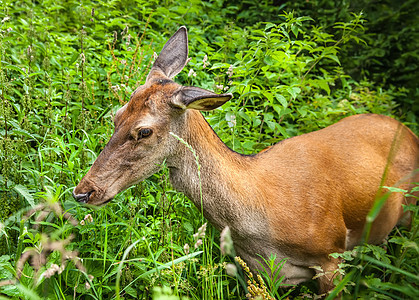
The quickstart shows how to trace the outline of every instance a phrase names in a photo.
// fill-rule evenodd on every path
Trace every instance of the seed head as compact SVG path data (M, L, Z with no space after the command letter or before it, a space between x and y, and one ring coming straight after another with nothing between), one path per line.
M114 31L113 36L113 44L115 44L117 40L117 31Z
M228 263L227 265L226 263L225 269L227 274L234 277L237 275L237 268L234 264L230 263Z
M126 26L122 32L121 33L122 36L126 35L128 31L128 25L126 25Z
M226 226L222 231L220 235L220 245L221 253L224 255L232 255L233 253L233 242L231 236L231 232L228 226Z
M201 239L198 239L194 246L195 249L200 247L203 243Z
M193 236L196 241L197 239L205 237L205 234L207 223L204 223Z
M188 244L186 243L184 246L184 251L187 256L189 253L190 248Z

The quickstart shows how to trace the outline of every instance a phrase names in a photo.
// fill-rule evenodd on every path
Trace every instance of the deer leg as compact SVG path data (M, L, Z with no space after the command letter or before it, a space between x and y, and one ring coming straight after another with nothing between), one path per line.
M333 258L329 258L328 260L321 265L321 270L316 270L318 283L319 283L319 294L325 294L333 289L335 286L333 282L336 277L339 276L338 271L337 273L338 265L340 261L342 260Z

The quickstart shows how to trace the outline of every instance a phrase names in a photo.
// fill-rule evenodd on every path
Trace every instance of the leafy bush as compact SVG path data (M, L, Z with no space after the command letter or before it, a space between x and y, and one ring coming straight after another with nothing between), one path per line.
M334 20L318 26L327 19L323 15L282 12L269 1L139 1L105 1L74 1L3 1L0 13L0 206L0 293L15 299L62 298L95 299L120 298L135 299L142 298L241 299L248 291L241 271L234 277L225 272L234 268L234 259L220 251L219 234L212 226L202 227L205 221L200 212L181 194L174 191L168 182L168 171L164 170L116 197L113 202L100 209L79 205L72 199L71 191L88 169L112 134L112 119L116 110L129 99L131 92L143 82L153 60L153 53L159 51L169 36L181 25L186 24L189 28L191 61L177 79L181 83L235 94L235 99L216 111L206 114L207 119L227 145L242 153L253 153L280 140L327 126L350 114L371 112L404 117L412 123L416 120L399 100L407 98L412 89L378 88L371 82L353 74L350 48L374 42L363 32L366 27L363 17L345 12L342 18L333 10ZM403 275L400 269L413 274L417 235L407 232L398 233L389 240L389 253L372 247L373 256L379 251L385 266L368 262L363 265L365 276L354 282L362 295L373 293L384 295L391 289L393 294L411 296L414 291L400 290L412 277ZM309 285L292 290L293 297L312 292ZM268 276L267 284L272 295L281 295L274 289L279 283ZM200 238L192 237L198 231Z
M358 45L348 44L342 48L341 62L348 74L357 81L367 80L382 88L396 92L395 100L403 108L396 112L411 123L417 123L419 112L419 96L417 84L419 77L419 52L415 42L418 38L419 14L419 7L414 0L400 2L387 0L371 1L364 0L346 1L315 0L313 1L289 1L286 7L296 9L304 14L308 14L324 27L329 34L334 32L332 25L337 21L349 21L352 17L350 12L362 13L366 21L363 25L366 31L359 36L366 42Z

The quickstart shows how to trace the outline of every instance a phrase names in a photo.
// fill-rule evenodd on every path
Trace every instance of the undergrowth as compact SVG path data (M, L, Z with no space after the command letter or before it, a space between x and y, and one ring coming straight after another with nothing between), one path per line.
M260 258L266 269L248 284L244 271L236 261L227 230L220 235L185 196L172 189L166 169L120 194L110 204L100 208L79 205L72 199L71 192L89 168L112 134L114 112L128 101L133 90L144 81L155 56L169 36L181 25L187 25L190 38L190 62L176 79L180 83L234 94L235 98L218 110L206 114L207 120L228 146L242 154L254 153L283 139L325 127L348 115L359 113L381 113L406 121L414 128L414 117L400 109L397 99L409 93L405 88L376 88L372 81L356 80L348 74L340 52L347 45L368 45L364 30L366 20L359 14L352 14L350 20L336 20L327 31L314 19L286 9L269 5L271 1L162 1L13 1L1 0L0 5L0 247L0 299L241 299L248 294L250 299L259 293L267 299L315 297L316 287L313 282L296 287L284 287L278 272L286 262L275 264L275 258ZM411 230L396 229L384 246L363 246L336 256L344 258L336 284L344 298L354 294L364 298L398 299L418 297L418 267L417 206L412 206L414 216Z

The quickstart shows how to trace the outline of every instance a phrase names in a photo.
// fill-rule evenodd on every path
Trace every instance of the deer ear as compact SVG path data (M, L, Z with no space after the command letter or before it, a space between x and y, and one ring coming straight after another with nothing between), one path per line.
M207 111L212 110L222 105L228 101L233 97L231 93L223 94L217 94L207 90L195 87L182 87L175 95L173 101L174 105L183 109L194 109L198 110Z
M151 70L146 80L156 75L156 70L158 74L161 72L169 78L173 78L176 75L183 69L187 62L188 56L188 42L187 31L186 27L182 26L178 30L166 43L163 48L160 54L155 61Z

